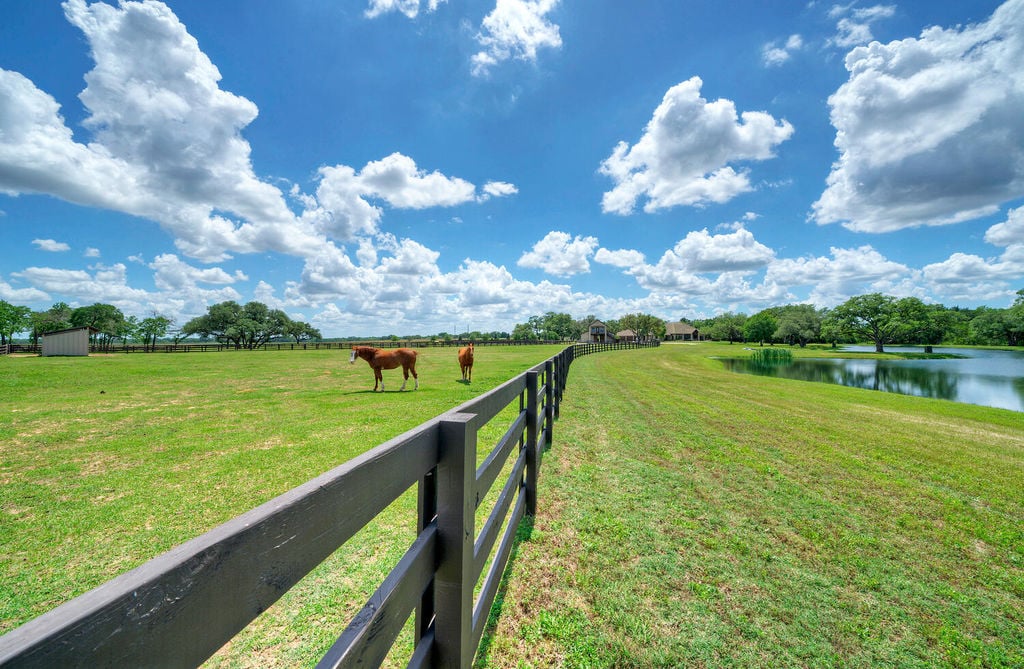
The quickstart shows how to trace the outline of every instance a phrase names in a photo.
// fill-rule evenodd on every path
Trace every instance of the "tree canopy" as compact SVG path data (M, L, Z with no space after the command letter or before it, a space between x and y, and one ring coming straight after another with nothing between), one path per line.
M899 299L879 293L872 293L851 298L830 311L828 317L831 326L838 332L859 341L868 341L874 343L876 352L884 352L884 345L896 342L913 341L916 334L924 328L926 317L925 305L916 298L907 298Z
M24 306L17 306L0 299L0 346L9 343L15 333L26 331L31 327L31 309Z
M307 324L294 322L281 310L271 309L261 302L248 302L243 306L234 301L226 301L208 307L208 313L188 321L180 330L184 336L196 335L203 338L212 338L240 349L253 349L258 348L277 336L294 336L298 342L300 338L320 338L320 332Z

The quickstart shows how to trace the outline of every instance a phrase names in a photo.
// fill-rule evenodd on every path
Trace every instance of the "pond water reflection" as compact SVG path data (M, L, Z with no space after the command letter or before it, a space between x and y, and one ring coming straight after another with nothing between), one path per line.
M748 359L722 359L723 363L730 371L838 384L855 387L1024 411L1024 352L944 348L936 348L934 353L948 353L964 357L947 359L898 360L856 359L796 359L790 363L778 365L758 364ZM871 349L850 346L847 350L867 351ZM921 353L919 349L887 349L894 351L905 350Z

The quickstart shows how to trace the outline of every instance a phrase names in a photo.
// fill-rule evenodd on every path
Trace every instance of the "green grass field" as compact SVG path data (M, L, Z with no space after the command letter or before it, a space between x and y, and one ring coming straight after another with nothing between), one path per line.
M1024 667L1024 417L1021 413L825 385L727 373L710 355L744 355L741 346L669 344L657 349L600 353L574 362L552 447L543 460L538 517L517 550L477 665L484 667L879 666ZM479 348L472 385L461 384L454 349L426 349L420 363L420 391L399 393L400 373L390 371L387 394L372 394L372 373L363 361L349 367L347 353L327 351L94 356L83 358L0 358L0 633L495 386L558 351L558 347ZM415 501L407 494L210 661L211 667L312 665L412 540ZM480 438L482 454L501 431Z
M479 666L648 667L1024 667L1024 415L1008 411L827 385L725 373L708 355L742 355L739 346L667 344L659 349L600 354L574 362L553 445L542 463L538 518L509 571L503 609Z
M454 347L423 350L418 365L420 390L399 393L401 370L385 371L386 393L373 393L373 372L363 360L349 366L347 351L238 352L93 356L86 358L0 357L0 509L0 634L346 461L372 447L494 387L562 350L556 346L520 347L478 347L472 384L462 383ZM414 538L415 496L408 494L315 572L211 663L230 666L292 666L311 663L333 640Z

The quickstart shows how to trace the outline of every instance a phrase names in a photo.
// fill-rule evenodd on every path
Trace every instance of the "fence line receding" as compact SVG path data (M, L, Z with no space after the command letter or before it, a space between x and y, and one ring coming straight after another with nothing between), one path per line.
M541 453L550 443L570 365L576 357L604 350L656 346L656 342L574 345L492 390L397 437L52 610L0 637L0 665L5 667L194 666L202 663L406 491L417 486L417 535L401 559L323 657L318 667L377 666L384 660L405 623L414 616L414 645L408 667L470 667L523 518L536 512ZM519 409L501 438L477 467L477 432L511 405ZM511 471L480 529L475 527L475 512L511 458Z

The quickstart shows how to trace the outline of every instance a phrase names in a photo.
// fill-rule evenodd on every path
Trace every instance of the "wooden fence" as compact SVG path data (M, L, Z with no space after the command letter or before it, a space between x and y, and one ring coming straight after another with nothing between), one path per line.
M458 347L469 345L470 339L435 340L389 340L309 342L270 342L259 345L255 350L270 351L297 350L349 350L352 345L367 345L379 348L425 348ZM134 343L106 344L102 346L90 344L90 353L178 353L247 350L249 349L237 349L234 345L220 342L188 342L184 343L163 343L145 345ZM477 346L507 346L566 345L567 341L551 340L471 340ZM41 346L32 344L11 344L9 353L41 353Z
M418 532L409 549L322 659L317 667L379 666L410 616L414 616L415 642L408 667L470 667L478 646L522 517L535 514L541 453L550 443L570 365L576 357L600 351L657 346L658 341L623 344L576 344L481 396L443 414L49 612L0 637L0 667L196 666L206 660L269 606L412 486L418 489ZM477 467L477 431L511 405L519 408L503 436ZM479 532L475 526L475 511L511 458L515 462ZM474 588L483 581L474 602Z

